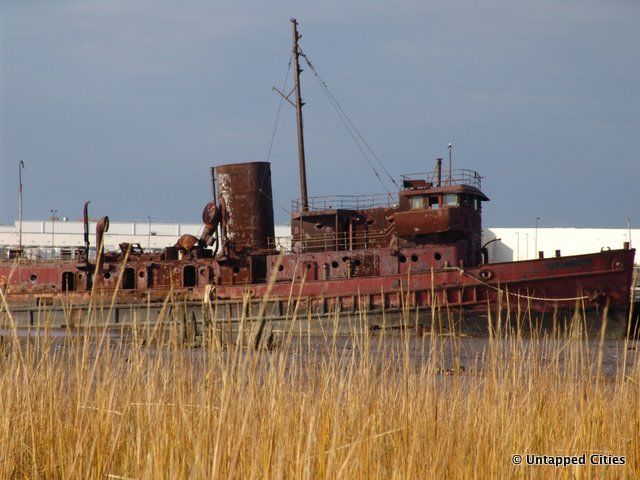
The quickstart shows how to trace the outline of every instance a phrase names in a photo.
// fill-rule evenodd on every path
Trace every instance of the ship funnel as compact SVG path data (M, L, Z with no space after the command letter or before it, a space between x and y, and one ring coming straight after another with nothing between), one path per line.
M270 166L270 162L250 162L244 163L220 165L215 168L220 198L220 207L223 211L222 225L224 230L222 237L226 239L226 250L232 249L237 253L267 249L269 245L269 238L274 238L274 220Z

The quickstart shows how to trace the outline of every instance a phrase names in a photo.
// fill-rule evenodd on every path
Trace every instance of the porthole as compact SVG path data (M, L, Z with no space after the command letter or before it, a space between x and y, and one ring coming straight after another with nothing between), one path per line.
M479 272L479 276L484 280L489 280L493 278L493 272L490 270L482 270Z
M103 275L106 280L107 278L107 280L111 278L111 276L110 272L105 272Z
M335 260L331 262L331 266L334 268L338 268L339 265L337 261L336 262Z
M145 272L144 271L140 271L139 270L138 275L140 278L144 278L145 274Z
M441 260L442 258L442 254L439 252L435 252L434 255L434 259L437 260Z
M354 266L359 267L361 264L362 263L360 259L356 259L354 262Z
M30 280L33 282L37 281L37 277L38 278L36 274L32 274L30 277Z
M283 266L282 264L278 266L278 271L281 272L285 270L284 264Z
M416 254L412 254L411 257L411 261L415 263L416 262L419 260L419 256Z
M399 257L399 261L402 263L405 263L407 259L404 255L400 255Z

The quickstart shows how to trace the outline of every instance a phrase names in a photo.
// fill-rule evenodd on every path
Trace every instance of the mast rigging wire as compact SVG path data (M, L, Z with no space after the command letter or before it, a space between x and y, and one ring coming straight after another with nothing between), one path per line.
M272 136L270 142L266 159L267 162L269 162L276 134L278 124L282 106L283 105L284 97L280 96L280 100L273 128ZM286 91L286 88L291 68L293 54L291 54L289 59L288 66L285 78L283 85L282 92Z
M333 107L361 152L363 156L388 193L390 193L376 170L371 163L368 156L355 137L357 136L378 163L392 183L399 189L401 188L386 168L384 164L376 154L354 123L330 90L326 82L322 79L306 54L300 48L300 54L310 68Z

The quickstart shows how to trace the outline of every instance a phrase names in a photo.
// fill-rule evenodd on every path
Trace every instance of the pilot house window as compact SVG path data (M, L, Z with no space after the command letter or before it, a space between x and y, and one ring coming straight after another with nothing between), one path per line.
M425 207L425 197L422 195L415 195L417 196L413 196L409 197L410 207L410 209L424 209Z
M474 208L475 210L475 197L471 195L466 194L462 194L461 196L460 194L460 202L461 206L466 207Z
M443 204L445 207L448 206L458 206L459 204L458 199L458 195L456 194L445 194L443 197Z

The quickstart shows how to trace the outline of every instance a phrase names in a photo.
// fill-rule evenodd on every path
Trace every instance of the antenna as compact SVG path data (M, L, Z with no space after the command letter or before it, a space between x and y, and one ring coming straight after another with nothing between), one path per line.
M22 258L22 245L23 223L23 193L22 174L22 170L25 169L25 164L21 159L18 164L19 176L19 189L18 187L19 195L19 254Z
M449 184L453 183L452 182L452 145L451 141L448 145L448 160L449 180Z

